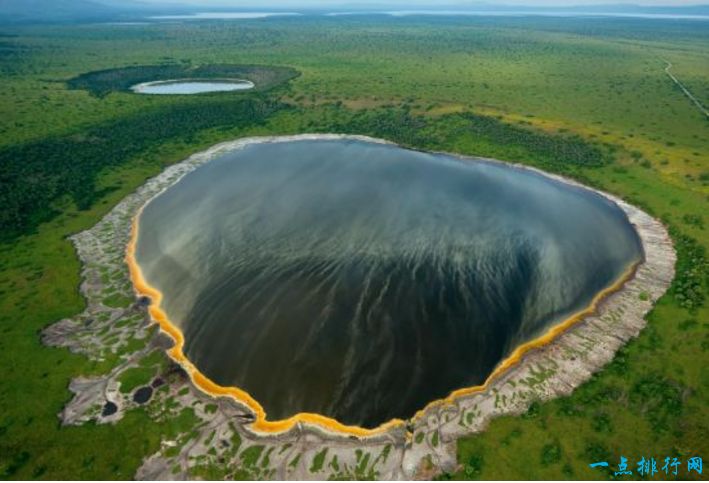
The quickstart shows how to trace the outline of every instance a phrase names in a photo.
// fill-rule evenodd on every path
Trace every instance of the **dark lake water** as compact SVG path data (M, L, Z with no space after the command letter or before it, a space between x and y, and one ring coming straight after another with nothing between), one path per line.
M408 418L431 401L460 388L480 384L513 349L591 302L594 295L617 280L628 267L642 257L640 241L622 210L601 196L530 172L500 164L411 151L393 146L352 140L298 141L252 145L226 154L201 167L152 201L142 213L136 255L147 282L164 292L163 308L186 336L185 354L206 375L219 384L244 388L264 406L270 421L305 411L323 414L347 423L371 428L394 417Z

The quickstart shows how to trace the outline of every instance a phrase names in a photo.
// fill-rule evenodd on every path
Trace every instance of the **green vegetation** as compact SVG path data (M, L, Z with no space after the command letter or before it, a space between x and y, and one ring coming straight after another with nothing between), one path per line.
M255 445L247 448L241 453L241 457L242 463L246 468L250 468L255 466L263 451L264 446L260 445Z
M483 467L484 463L484 459L480 456L475 454L471 454L468 459L467 464L465 464L463 469L465 476L472 479L476 477L481 474Z
M120 91L129 92L131 87L140 83L153 81L179 79L185 78L196 79L230 78L248 80L255 84L254 91L266 91L297 77L298 73L292 68L248 65L202 65L198 66L173 64L140 66L104 70L82 74L68 81L67 85L72 89L84 89L99 97L105 96L111 93Z
M131 368L122 373L118 381L121 383L120 390L125 393L130 393L135 389L141 386L147 385L155 374L155 369L152 367L134 367L136 368Z
M226 126L232 128L262 123L267 117L284 106L278 102L254 98L227 101L215 101L157 109L93 127L83 132L10 147L0 150L0 205L4 207L0 214L0 232L3 239L7 240L29 232L58 213L53 203L63 197L69 197L80 210L85 210L118 186L96 187L96 178L102 170L125 163L161 142L175 140L190 144L195 133L208 129Z
M132 393L137 387L148 385L156 375L166 368L167 361L162 351L157 350L153 350L150 354L142 358L138 366L129 368L122 373L118 379L120 383L120 391L127 393Z
M310 472L313 473L319 472L322 468L324 464L327 452L327 448L324 449L317 453L314 457L311 465L309 469Z
M108 297L104 299L104 303L108 306L114 308L125 307L129 305L134 302L134 298L130 297L118 293ZM7 231L10 233L10 230Z
M709 123L665 75L663 58L673 63L673 73L707 105L709 101L709 32L702 22L618 19L498 18L308 18L252 22L208 22L131 26L88 25L6 27L0 37L0 330L0 361L4 369L0 385L0 478L85 479L131 479L144 458L158 450L160 440L189 431L195 420L190 412L157 423L142 407L131 411L117 424L61 427L56 415L71 397L66 387L73 376L105 373L116 360L92 361L66 350L41 346L38 332L48 324L81 311L84 302L79 293L79 264L67 236L92 226L117 202L167 165L215 143L247 135L337 131L388 138L413 147L492 157L536 166L573 177L620 196L667 222L679 255L676 281L650 315L648 328L617 355L614 362L567 398L534 405L525 416L495 419L484 434L458 441L460 472L451 476L476 479L528 479L605 478L610 475L587 467L591 461L607 459L614 466L622 453L627 458L707 455L709 378L702 364L709 349L706 209L709 198ZM179 97L134 95L123 91L142 72L140 65L160 65L159 69L254 64L292 67L303 74L266 92ZM253 446L242 451L243 465L255 467L264 447ZM364 474L370 455L359 454L357 471ZM204 475L225 475L215 467Z
M508 124L489 116L476 115L472 113L448 114L432 119L411 113L410 108L384 108L360 111L352 115L348 112L344 119L338 119L338 110L333 116L335 121L328 119L329 124L310 126L316 130L331 130L335 132L365 134L392 140L404 145L430 149L449 149L459 141L474 139L478 143L492 147L500 145L507 154L517 150L520 157L526 159L529 164L533 163L547 168L567 172L578 166L598 166L608 163L609 156L606 150L590 144L579 137L561 134L551 135L534 131L527 128Z

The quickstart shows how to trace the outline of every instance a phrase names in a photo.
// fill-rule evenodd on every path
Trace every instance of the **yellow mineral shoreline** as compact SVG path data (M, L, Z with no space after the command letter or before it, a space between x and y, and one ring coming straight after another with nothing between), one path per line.
M203 392L213 397L228 396L247 406L255 414L255 420L251 425L251 429L257 432L275 434L287 432L299 423L308 423L330 432L347 436L366 437L379 436L393 428L403 426L407 423L400 419L393 419L375 428L371 429L343 424L332 418L313 413L299 413L287 419L275 421L268 421L263 407L247 392L236 387L228 387L219 385L200 372L186 356L183 351L185 340L182 331L170 321L166 313L161 307L163 295L159 290L148 284L135 257L135 253L139 231L139 221L142 211L142 207L132 220L131 234L126 251L126 260L133 285L138 295L150 297L151 303L148 310L153 321L175 341L175 345L167 351L168 356L182 366L194 384ZM521 345L510 355L499 364L482 385L459 389L452 392L445 398L432 401L414 415L412 419L418 418L434 407L454 403L456 399L485 391L495 380L520 363L527 352L549 344L584 318L594 314L603 300L623 287L627 281L631 280L642 261L638 261L630 266L617 281L597 294L587 308L578 312L551 328L547 332L535 339Z

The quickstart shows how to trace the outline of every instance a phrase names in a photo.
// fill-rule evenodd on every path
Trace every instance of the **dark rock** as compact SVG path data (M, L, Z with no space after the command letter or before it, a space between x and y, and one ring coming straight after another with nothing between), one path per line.
M136 390L133 396L133 401L139 404L143 404L149 401L153 393L153 389L149 386L145 386Z
M184 368L178 364L173 362L167 372L168 376L176 376L177 379L186 380L190 378Z
M174 340L166 334L162 333L157 333L152 339L150 343L152 347L159 348L165 350L169 349L174 346Z
M145 308L149 306L150 306L151 302L152 302L151 298L146 296L142 296L137 300L136 305L139 307Z
M249 423L255 421L256 419L255 415L251 413L242 413L244 414L237 415L236 418L237 418L245 422L245 423Z
M158 377L154 379L151 385L153 388L157 388L165 384L165 382L162 378Z
M107 417L112 415L116 413L118 409L117 405L111 401L107 401L104 406L102 410L101 416L103 417Z

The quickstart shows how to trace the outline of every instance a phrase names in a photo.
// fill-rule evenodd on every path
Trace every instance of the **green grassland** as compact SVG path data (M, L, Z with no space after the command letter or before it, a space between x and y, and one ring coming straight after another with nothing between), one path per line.
M52 322L79 312L84 303L79 293L79 263L67 236L92 225L123 197L165 166L212 144L244 135L308 132L352 132L387 138L416 147L492 157L530 164L567 175L619 195L668 223L679 254L677 280L650 315L648 327L616 357L613 363L569 397L532 407L527 416L494 420L485 433L460 440L458 445L460 472L442 477L501 479L510 478L609 478L610 474L587 464L606 457L613 466L623 454L632 462L642 457L709 455L709 376L705 370L709 345L709 267L706 256L709 245L709 122L664 73L666 61L673 63L672 71L705 105L709 104L709 34L705 22L614 19L494 18L395 18L373 17L305 18L139 25L85 25L0 28L0 239L0 477L5 478L131 478L143 458L158 449L160 440L190 428L190 415L159 423L137 408L116 425L60 427L57 414L71 396L66 386L73 376L104 373L113 361L93 362L69 351L41 346L38 332ZM109 69L162 64L166 66L263 65L293 68L301 74L267 92L190 96L143 96L127 93L123 84L113 92L72 89L66 83L82 74Z

